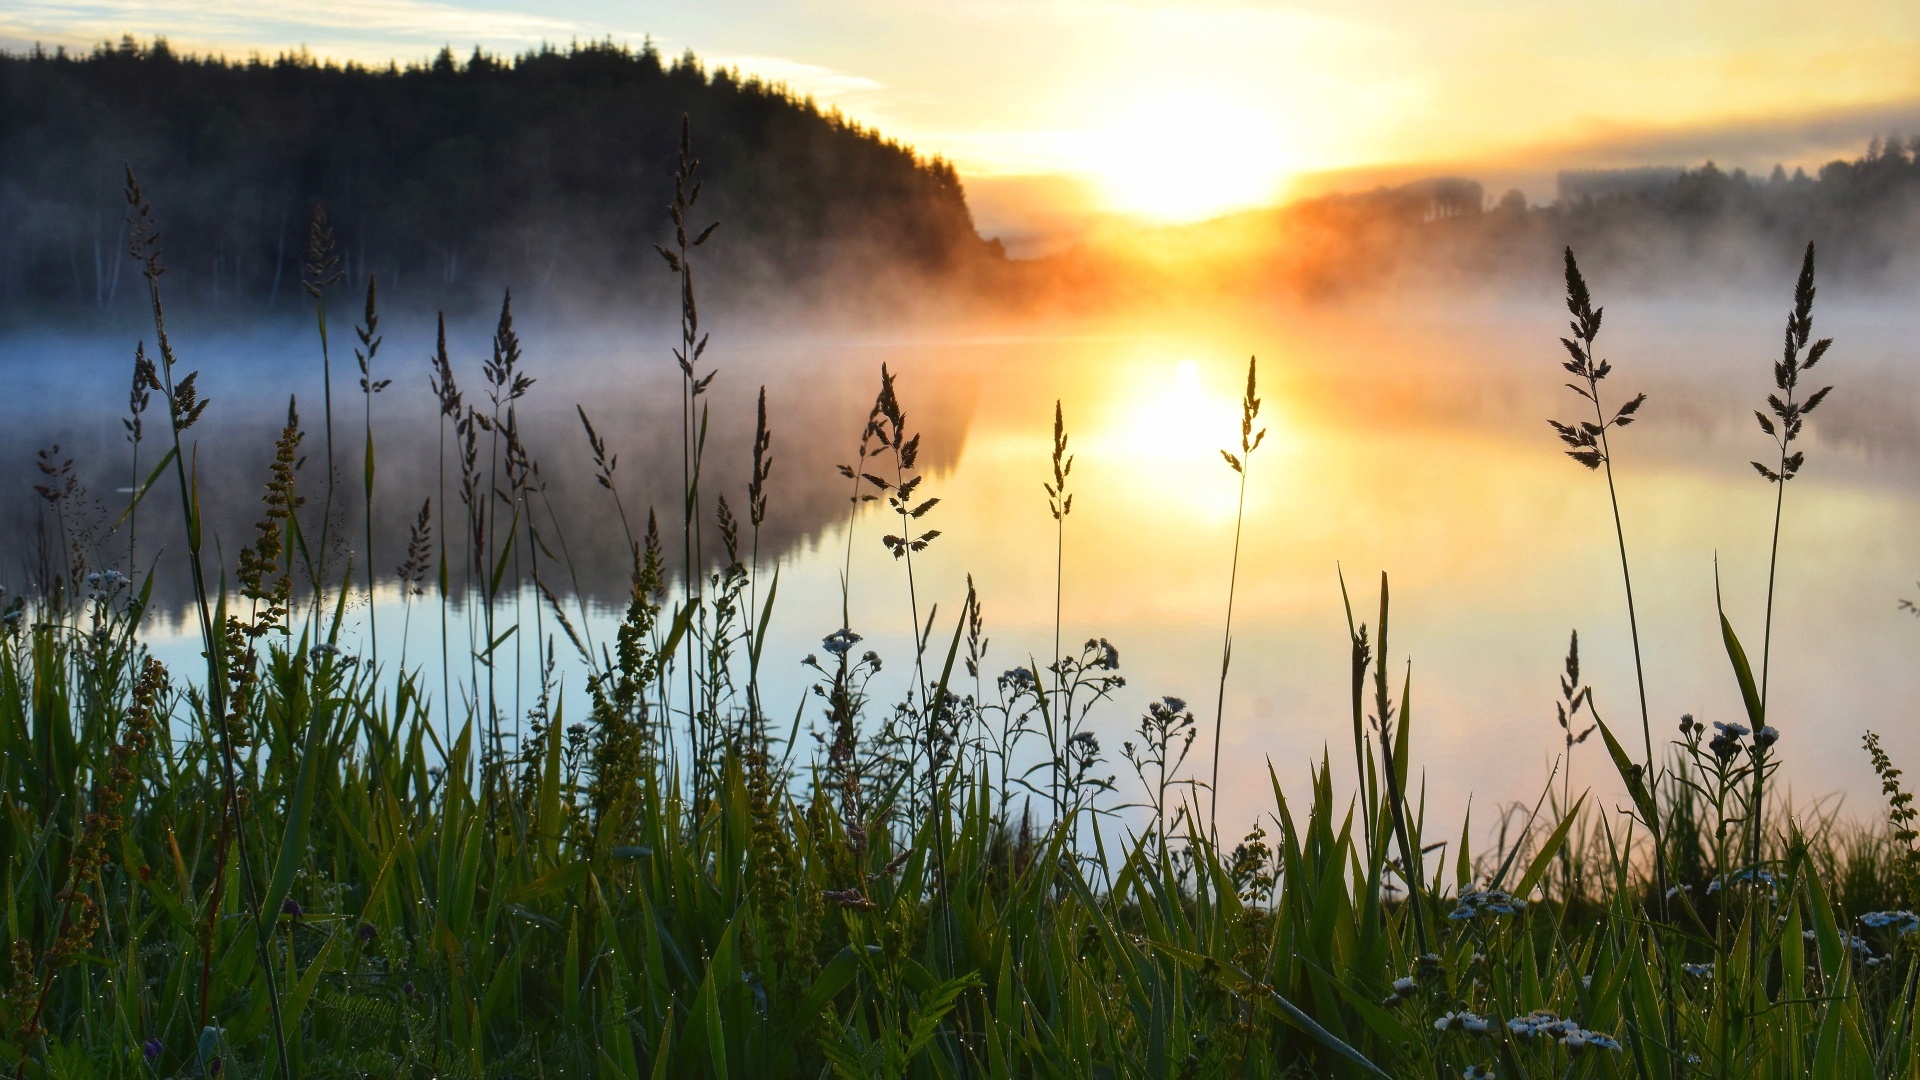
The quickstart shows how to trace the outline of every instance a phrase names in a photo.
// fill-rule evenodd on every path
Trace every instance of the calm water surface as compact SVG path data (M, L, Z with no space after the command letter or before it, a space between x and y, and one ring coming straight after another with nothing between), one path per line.
M1382 569L1392 576L1391 666L1412 672L1415 755L1439 821L1457 821L1465 806L1534 798L1561 750L1552 711L1569 631L1576 629L1601 712L1637 747L1639 709L1605 482L1564 458L1544 419L1579 417L1559 366L1560 307L1544 298L1439 310L1396 305L1223 314L1172 312L1103 321L843 332L715 326L709 486L744 508L754 391L766 385L777 456L761 560L781 575L764 668L774 712L791 715L808 682L799 661L837 626L851 529L851 623L888 662L878 697L897 695L912 665L906 570L883 550L881 503L848 518L847 485L833 467L850 459L884 364L897 374L910 429L920 431L938 541L914 563L922 614L938 602L937 639L949 635L972 573L984 601L993 672L1050 656L1055 616L1055 534L1045 492L1055 399L1063 400L1074 459L1060 616L1068 642L1103 635L1118 647L1129 686L1095 728L1131 796L1119 748L1150 697L1182 695L1206 721L1192 762L1206 770L1239 485L1218 451L1235 444L1248 355L1258 354L1265 441L1249 473L1222 756L1223 818L1248 824L1270 804L1267 769L1296 789L1321 753L1350 757L1346 634L1338 570L1370 623ZM1808 430L1809 465L1788 490L1773 646L1773 711L1795 800L1844 796L1855 815L1878 814L1877 787L1858 744L1865 729L1880 730L1901 764L1920 768L1920 622L1895 604L1920 589L1920 318L1909 305L1838 301L1817 314L1817 332L1838 339L1820 373L1839 387ZM1770 448L1750 416L1771 388L1783 303L1628 301L1610 306L1601 353L1614 360L1613 401L1644 388L1652 399L1615 448L1657 739L1686 711L1705 721L1743 719L1715 619L1715 573L1748 651L1759 654L1773 491L1747 464ZM544 534L566 541L540 571L598 641L608 639L624 589L625 533L611 498L593 483L577 403L607 438L632 528L652 504L678 544L678 376L666 351L673 331L546 323L529 311L522 330L533 387L520 419L546 485ZM115 516L132 470L121 424L132 341L36 334L0 341L0 399L10 585L33 576L36 448L56 442ZM317 348L295 329L247 334L185 324L176 343L215 403L198 434L209 511L228 550L248 541L272 437L295 393L307 433L302 484L316 500L325 448ZM439 428L427 380L432 323L393 315L376 366L397 382L376 400L375 567L395 567L422 499L438 499ZM351 354L335 354L335 444L349 520L340 553L362 567L358 448L365 433ZM385 584L373 609L386 659L409 625L408 663L440 664L438 605L415 602L410 623L398 588ZM140 518L139 558L178 551L178 523L156 505ZM487 329L455 332L456 372L476 403ZM1574 785L1618 798L1597 739L1575 751ZM150 632L158 650L181 665L197 662L197 639L161 617ZM534 634L521 634L520 700L532 704ZM584 714L578 667L562 663L567 714ZM359 647L367 631L363 605L346 635Z

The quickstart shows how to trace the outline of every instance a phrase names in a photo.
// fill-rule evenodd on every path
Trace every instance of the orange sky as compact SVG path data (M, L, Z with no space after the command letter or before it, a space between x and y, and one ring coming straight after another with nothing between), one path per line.
M676 0L639 6L623 0L339 0L298 10L260 0L14 0L0 10L0 43L86 43L127 33L168 36L178 47L242 54L304 45L324 56L373 60L426 58L443 43L505 52L580 38L644 39L782 80L959 166L987 218L1001 212L1136 215L1186 221L1326 186L1452 165L1510 175L1544 198L1556 164L1691 163L1713 155L1730 164L1815 163L1909 119L1920 129L1920 5L1910 0L1530 0L1183 0Z

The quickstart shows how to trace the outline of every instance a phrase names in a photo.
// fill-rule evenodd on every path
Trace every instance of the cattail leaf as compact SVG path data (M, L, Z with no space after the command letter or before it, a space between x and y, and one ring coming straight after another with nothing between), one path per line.
M115 522L109 532L117 531L133 511L144 499L162 473L174 460L178 451L170 447L145 480L131 496L126 508Z
M1719 613L1723 642L1734 672L1746 713L1754 731L1760 731L1765 725L1765 710L1746 654L1723 610Z
M1524 899L1530 895L1566 842L1586 797L1584 793L1564 815L1561 821L1541 846L1513 889L1513 896Z

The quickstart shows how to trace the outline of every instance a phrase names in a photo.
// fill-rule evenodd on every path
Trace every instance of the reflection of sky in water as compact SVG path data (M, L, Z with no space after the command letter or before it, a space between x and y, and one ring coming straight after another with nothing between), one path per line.
M771 498L783 525L780 592L765 663L771 711L785 723L805 689L799 661L837 624L846 491L830 465L849 456L882 359L899 371L910 427L925 427L939 540L916 563L922 606L941 605L935 640L945 643L971 572L982 591L995 673L1051 648L1054 530L1044 492L1054 398L1064 399L1075 462L1065 545L1065 639L1108 636L1119 648L1129 687L1098 724L1112 766L1146 699L1169 693L1188 698L1209 734L1237 486L1218 449L1235 444L1247 353L1259 353L1266 443L1252 461L1223 752L1223 814L1235 830L1268 802L1268 761L1292 789L1325 746L1343 780L1350 771L1347 648L1336 566L1344 566L1358 616L1373 621L1379 569L1393 575L1392 669L1413 660L1416 755L1438 822L1457 821L1469 791L1482 803L1534 797L1560 748L1552 711L1568 630L1577 627L1599 707L1630 748L1640 745L1631 658L1604 482L1559 455L1545 416L1573 417L1578 400L1558 389L1560 308L1547 303L1441 311L1366 309L1225 319L1172 313L1107 324L979 337L932 332L843 340L716 337L716 410L746 413L753 384L769 382L777 461ZM1920 572L1920 379L1908 348L1914 319L1887 307L1820 311L1815 330L1839 339L1822 373L1840 386L1811 429L1809 466L1788 492L1774 648L1774 724L1783 730L1784 778L1799 798L1844 791L1858 814L1878 814L1878 792L1858 743L1865 728L1881 730L1901 764L1920 768L1920 623L1894 606ZM1745 463L1769 446L1748 417L1768 389L1784 305L1621 304L1609 313L1601 353L1615 360L1614 401L1643 388L1653 399L1616 446L1627 537L1633 554L1655 737L1664 740L1683 711L1707 721L1742 718L1713 610L1716 554L1730 618L1758 657L1772 491ZM644 443L642 417L671 422L674 382L637 375L652 359L605 362L609 346L536 328L525 332L549 401L547 471L587 473L570 406L583 400L599 424ZM888 661L880 699L898 692L911 668L904 568L882 550L880 504L870 504L854 525L853 624ZM11 415L50 386L17 340L0 358ZM618 521L589 490L565 523L571 544ZM1614 792L1597 738L1576 751L1575 783ZM438 609L415 608L410 655L438 662ZM743 458L751 416L727 420L725 454ZM645 451L614 440L627 476L644 486ZM245 376L208 370L214 395L248 396ZM383 650L398 633L398 600L380 606ZM390 330L387 353L424 354L424 343ZM423 391L382 406L432 416ZM584 714L577 667L568 677L567 716ZM611 639L611 618L596 608L594 637ZM198 650L181 642L164 648L184 665ZM1191 761L1203 773L1211 749L1204 734ZM253 487L219 494L252 505ZM624 336L618 354L650 357ZM306 405L311 455L318 408Z

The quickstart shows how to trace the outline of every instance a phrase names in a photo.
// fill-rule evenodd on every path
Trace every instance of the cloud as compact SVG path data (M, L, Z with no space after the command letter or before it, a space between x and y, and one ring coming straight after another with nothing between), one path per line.
M768 82L783 84L795 93L825 102L836 103L884 89L884 84L869 77L843 72L830 67L776 56L742 54L701 57L708 68L735 68L744 75L757 76Z
M84 47L126 35L167 37L177 48L227 53L308 45L317 53L338 59L387 60L411 47L429 51L443 44L478 45L507 50L601 34L605 30L570 20L512 11L478 10L430 0L334 0L312 5L267 4L253 0L13 0L0 10L0 40Z

